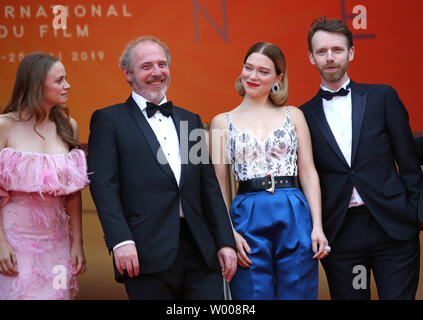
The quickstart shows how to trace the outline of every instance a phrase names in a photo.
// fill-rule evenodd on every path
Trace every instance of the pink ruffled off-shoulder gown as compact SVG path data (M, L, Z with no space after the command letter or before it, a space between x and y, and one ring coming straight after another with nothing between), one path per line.
M0 275L0 300L34 299L38 300L63 299L73 299L79 290L73 270L70 253L71 236L70 229L70 218L66 213L64 205L65 196L85 188L89 182L87 175L87 166L84 151L75 148L66 154L45 154L17 151L7 147L0 150L0 207L4 231L7 240L15 252L19 274L15 276Z

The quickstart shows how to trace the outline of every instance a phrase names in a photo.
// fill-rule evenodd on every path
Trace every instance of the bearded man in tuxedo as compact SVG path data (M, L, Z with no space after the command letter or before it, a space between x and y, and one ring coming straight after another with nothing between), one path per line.
M389 85L356 83L347 74L349 63L353 61L355 52L352 33L342 21L321 17L314 21L308 33L309 59L321 75L321 85L317 95L300 107L304 113L311 133L315 165L319 175L322 193L322 212L323 228L332 249L328 257L321 261L326 273L332 299L370 299L370 271L373 272L380 299L414 299L418 284L420 259L418 215L417 211L419 194L422 182L422 174L418 163L416 149L409 124L408 114L396 91Z
M203 161L198 161L187 154L194 145L203 153L207 152L205 136L197 134L198 139L187 139L193 131L202 132L202 122L198 115L173 105L165 96L170 82L170 55L167 46L156 38L145 36L130 43L122 54L120 66L127 81L132 86L132 93L125 102L95 111L91 117L88 159L91 181L90 188L102 226L107 247L114 257L115 279L119 282L124 282L129 299L223 299L223 277L229 282L236 270L236 246L230 221L214 170L207 154L198 155ZM197 144L205 144L200 149Z

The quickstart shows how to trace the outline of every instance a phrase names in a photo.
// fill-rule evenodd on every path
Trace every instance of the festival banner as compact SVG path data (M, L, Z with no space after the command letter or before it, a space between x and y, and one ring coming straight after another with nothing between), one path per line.
M0 8L0 107L4 106L10 98L18 62L30 52L39 51L51 53L63 61L71 88L68 104L72 117L78 121L81 142L87 142L89 133L89 120L94 110L126 100L132 91L118 66L119 57L128 42L142 35L154 35L168 45L171 55L171 83L166 97L175 104L200 114L204 123L210 123L214 116L237 106L241 100L234 88L234 83L241 71L244 56L249 47L257 42L272 42L279 46L286 55L288 70L290 94L288 104L298 106L310 99L318 91L321 77L308 60L307 33L310 25L315 18L323 15L344 20L353 32L356 50L355 59L350 63L349 76L357 82L390 84L397 90L409 113L412 131L423 132L423 114L418 86L423 73L420 17L423 10L423 2L419 0L312 0L292 1L270 0L165 0L150 1L142 0L65 0L61 2L46 0L1 0Z

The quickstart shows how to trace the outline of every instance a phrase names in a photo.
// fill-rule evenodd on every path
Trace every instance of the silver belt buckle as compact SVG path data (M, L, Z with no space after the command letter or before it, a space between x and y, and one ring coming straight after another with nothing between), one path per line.
M271 179L271 187L270 187L264 190L272 194L274 194L275 187L275 183L274 176L271 172L270 174L267 174L266 177L270 177Z

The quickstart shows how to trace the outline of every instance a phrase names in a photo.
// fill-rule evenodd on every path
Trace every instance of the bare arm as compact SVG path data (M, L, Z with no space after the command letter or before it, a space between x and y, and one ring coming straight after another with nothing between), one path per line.
M12 276L16 276L19 272L17 268L17 261L15 253L13 249L9 244L6 238L3 230L2 217L2 213L0 208L0 273L5 275Z
M7 200L0 199L0 273L11 276L16 276L18 273L17 266L17 262L14 250L12 249L7 240L3 229L2 216L2 211L1 207L4 205ZM0 118L0 150L7 147L8 135L10 131L10 121L8 120L2 115ZM0 187L0 198L2 197L7 199L7 192Z
M71 252L72 262L74 270L77 275L82 274L85 270L85 258L83 250L82 222L82 198L81 191L78 191L71 194L66 197L66 211L70 217L71 245ZM75 120L71 119L71 123L73 128L74 134L74 138L78 141L78 128L77 124Z
M76 275L82 274L85 270L85 258L83 250L82 227L82 202L81 191L78 191L71 194L66 197L66 208L67 212L70 217L71 244L71 250L72 264Z
M309 205L313 227L312 236L313 251L317 252L314 257L319 259L324 257L328 254L324 250L324 248L328 243L323 231L321 213L321 193L318 175L314 165L310 132L302 111L296 108L290 108L290 115L295 127L298 141L297 161L298 169L298 174L301 186L305 197Z
M224 121L222 115L218 115L212 121L209 133L209 143L210 155L215 171L222 193L227 208L229 211L229 204L227 195L227 191L228 167L226 163L224 151L226 139L225 129L222 122Z
M229 210L227 183L229 176L228 164L225 157L225 147L227 139L227 123L224 114L219 114L212 121L209 134L209 141L210 154L215 171L222 193L228 212ZM250 248L244 238L236 232L229 217L232 227L237 247L237 252L238 264L242 267L246 268L251 264L251 260L247 257L246 251L250 254Z

